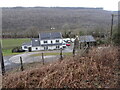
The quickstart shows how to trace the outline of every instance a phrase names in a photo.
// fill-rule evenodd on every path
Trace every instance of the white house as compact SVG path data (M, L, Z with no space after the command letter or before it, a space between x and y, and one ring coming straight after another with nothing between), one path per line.
M64 48L66 47L66 43L64 42L63 41L62 34L59 32L54 32L50 33L41 33L39 34L39 38L33 38L30 43L31 43L31 44L27 46L27 44L22 46L22 49L25 50L33 51L42 50L53 50L57 49Z

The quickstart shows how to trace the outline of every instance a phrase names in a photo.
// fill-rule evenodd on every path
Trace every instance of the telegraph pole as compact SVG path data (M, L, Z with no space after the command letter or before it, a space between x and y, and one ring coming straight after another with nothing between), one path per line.
M110 38L111 36L110 40L111 38L111 45L112 43L112 38L113 28L113 24L114 14L112 14L111 25L111 33Z

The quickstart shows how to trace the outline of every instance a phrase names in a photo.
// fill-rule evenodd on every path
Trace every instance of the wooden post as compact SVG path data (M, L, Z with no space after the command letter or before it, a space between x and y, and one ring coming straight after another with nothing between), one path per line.
M21 67L21 71L23 71L24 70L23 66L22 57L20 57Z
M62 47L60 50L60 60L63 60L62 51Z
M80 44L80 50L81 48L81 42Z
M44 54L42 52L42 60L44 66Z
M76 38L74 41L73 53L73 58L75 56L76 44Z
M75 46L73 49L73 58L75 55Z
M0 44L0 61L1 65L2 75L6 74L5 73L5 69L3 57L1 45L1 42Z

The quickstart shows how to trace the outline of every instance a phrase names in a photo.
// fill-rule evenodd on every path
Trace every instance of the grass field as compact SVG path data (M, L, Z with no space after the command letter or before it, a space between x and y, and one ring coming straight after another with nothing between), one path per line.
M2 43L3 47L1 48L6 49L10 49L15 47L20 46L25 42L29 42L31 40L28 38L18 38L20 39L16 38L18 39L2 39Z
M18 54L20 53L12 53L11 50L15 47L21 46L24 42L29 42L31 40L28 38L18 38L20 39L16 38L18 39L2 39L2 45L3 55L5 56Z

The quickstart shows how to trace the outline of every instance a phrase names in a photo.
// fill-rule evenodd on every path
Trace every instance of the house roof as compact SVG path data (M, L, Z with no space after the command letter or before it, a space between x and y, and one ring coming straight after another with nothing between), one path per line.
M61 33L59 32L54 32L52 33L51 34L51 39L59 39L57 38L61 39L62 37Z
M32 38L32 44L33 48L35 46L40 46L40 43L39 38Z
M62 38L62 34L59 32L52 32L50 33L40 33L39 36L40 40L53 39L61 39Z
M92 35L87 35L85 36L80 36L79 38L80 42L95 42L96 41Z
M31 42L26 42L22 44L22 46L26 46L24 45L29 46L31 45Z

